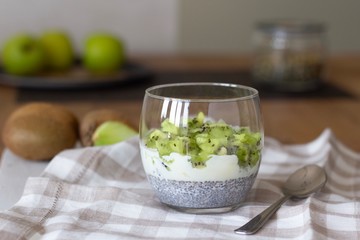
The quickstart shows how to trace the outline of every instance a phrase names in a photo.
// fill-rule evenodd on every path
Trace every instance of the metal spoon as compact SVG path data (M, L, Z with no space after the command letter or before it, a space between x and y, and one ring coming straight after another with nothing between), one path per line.
M284 196L278 200L243 226L233 231L238 234L252 234L256 233L279 208L285 202L290 198L305 198L322 188L325 184L327 180L326 174L324 170L320 167L316 165L307 165L299 169L289 176L283 188Z

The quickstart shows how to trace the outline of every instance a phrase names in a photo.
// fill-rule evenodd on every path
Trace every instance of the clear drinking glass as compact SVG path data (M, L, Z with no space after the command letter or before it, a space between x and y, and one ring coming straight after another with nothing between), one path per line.
M160 201L165 204L180 211L191 213L216 213L229 211L238 208L242 203L253 185L259 169L264 136L258 91L250 87L232 84L212 83L181 83L155 86L146 90L142 110L140 125L140 146L143 165L149 181Z

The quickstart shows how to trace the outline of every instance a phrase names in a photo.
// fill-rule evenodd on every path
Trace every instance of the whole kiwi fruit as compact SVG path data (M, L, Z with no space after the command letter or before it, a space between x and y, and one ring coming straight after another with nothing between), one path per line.
M93 139L93 135L97 128L103 123L107 121L113 121L120 122L126 125L135 130L137 128L131 124L118 112L114 110L110 109L97 109L89 112L82 118L80 125L80 139L83 146L93 146L94 144Z
M70 148L74 147L78 139L78 121L74 114L62 105L46 103L44 102L34 102L23 105L11 113L4 126L2 139L6 147L19 156L28 160L49 160L61 151Z

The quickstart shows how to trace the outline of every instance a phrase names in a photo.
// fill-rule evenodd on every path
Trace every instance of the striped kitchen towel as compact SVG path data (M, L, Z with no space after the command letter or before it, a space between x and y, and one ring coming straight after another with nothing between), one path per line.
M329 130L325 130L315 141L302 145L285 145L266 137L263 158L257 179L243 207L229 213L201 215L180 213L161 204L155 196L147 181L141 162L137 137L112 146L83 148L65 151L56 156L49 164L41 176L28 179L21 199L10 209L0 212L0 239L14 240L29 239L79 239L83 240L142 239L280 239L288 238L295 239L360 239L360 154L350 150L339 142ZM281 186L290 173L307 164L317 164L327 170L328 182L322 190L308 198L298 201L287 201L261 230L254 235L235 235L234 230L259 213L282 195Z

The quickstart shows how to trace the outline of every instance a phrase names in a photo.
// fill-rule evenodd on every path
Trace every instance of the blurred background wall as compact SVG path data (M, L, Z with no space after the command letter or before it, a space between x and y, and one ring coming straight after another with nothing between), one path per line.
M177 50L178 20L177 0L68 0L0 0L0 44L4 42L9 36L18 32L28 32L36 34L40 34L43 30L50 28L62 28L69 32L78 50L81 51L85 37L91 33L99 31L112 33L122 37L125 41L130 52L151 53L156 52L172 52Z
M333 0L237 0L183 0L180 5L180 20L179 49L186 52L190 51L209 52L207 51L222 52L247 52L251 47L251 36L254 25L257 21L264 19L285 18L308 19L322 22L326 24L328 28L328 42L331 52L336 53L341 52L360 51L360 0L347 0L343 1Z
M251 49L251 36L253 27L256 21L264 19L286 18L310 19L324 22L328 27L328 40L331 53L338 53L360 51L360 12L360 0L303 0L299 1L279 0L120 0L0 0L0 45L11 35L23 31L39 34L47 28L62 28L70 32L79 53L85 37L90 33L96 31L108 31L120 36L126 41L129 52L137 54L170 53L201 53L205 54L222 53L248 53Z

